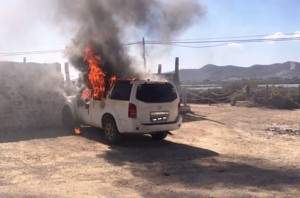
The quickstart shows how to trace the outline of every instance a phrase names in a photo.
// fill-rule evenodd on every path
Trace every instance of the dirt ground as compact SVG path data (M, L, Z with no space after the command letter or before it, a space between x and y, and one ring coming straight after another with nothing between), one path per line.
M0 197L167 197L300 197L300 110L289 111L258 108L252 108L232 107L224 105L213 106L201 105L192 105L192 113L185 115L184 123L180 130L175 131L164 141L160 142L154 141L148 136L125 136L123 144L116 146L107 146L98 130L89 128L84 128L81 135L71 135L62 129L32 130L0 130Z

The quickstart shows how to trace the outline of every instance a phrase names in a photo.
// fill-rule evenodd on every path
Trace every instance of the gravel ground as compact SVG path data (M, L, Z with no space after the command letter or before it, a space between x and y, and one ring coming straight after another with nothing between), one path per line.
M198 105L192 105L192 113L185 115L185 122L180 130L175 131L164 141L154 141L148 136L125 136L123 144L116 146L110 146L106 145L98 129L84 128L81 135L71 135L62 129L24 130L0 130L0 197L167 197L300 197L300 143L299 126L300 110L289 111L258 108L240 108L223 105L214 106Z

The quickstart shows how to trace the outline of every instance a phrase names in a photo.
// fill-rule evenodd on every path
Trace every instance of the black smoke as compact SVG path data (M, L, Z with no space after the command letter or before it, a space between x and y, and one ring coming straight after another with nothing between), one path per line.
M66 55L71 63L78 69L83 72L87 72L88 67L83 58L84 50L88 46L92 47L95 53L101 57L101 67L106 72L107 76L114 75L118 77L126 77L134 75L136 70L131 64L131 59L128 54L127 47L121 44L127 43L130 39L141 40L141 37L136 37L136 32L140 32L149 39L170 40L184 31L203 14L203 10L197 0L177 0L175 1L165 0L75 0L57 0L59 11L57 15L57 23L74 32L74 38L66 50Z

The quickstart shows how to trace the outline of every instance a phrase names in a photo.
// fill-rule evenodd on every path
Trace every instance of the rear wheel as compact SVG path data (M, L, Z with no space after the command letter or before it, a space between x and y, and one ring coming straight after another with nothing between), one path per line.
M121 142L121 135L118 130L116 125L114 119L110 117L108 117L104 119L103 128L105 140L110 144L116 144L120 142Z
M156 132L158 133L151 134L153 140L162 140L166 138L169 132L167 131L162 131L160 132Z
M62 111L62 120L64 128L71 131L75 129L77 127L77 123L73 116L73 115L69 107L64 107Z

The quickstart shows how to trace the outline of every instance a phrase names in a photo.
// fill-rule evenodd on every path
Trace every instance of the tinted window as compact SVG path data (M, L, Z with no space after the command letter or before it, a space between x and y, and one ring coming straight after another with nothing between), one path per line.
M160 83L162 84L156 83L158 84L142 84L138 86L136 98L141 101L149 103L153 103L168 102L174 101L177 97L177 95L174 86L169 83Z
M129 101L131 93L132 84L131 84L128 82L117 82L114 87L110 98L113 99L118 100L122 100Z

